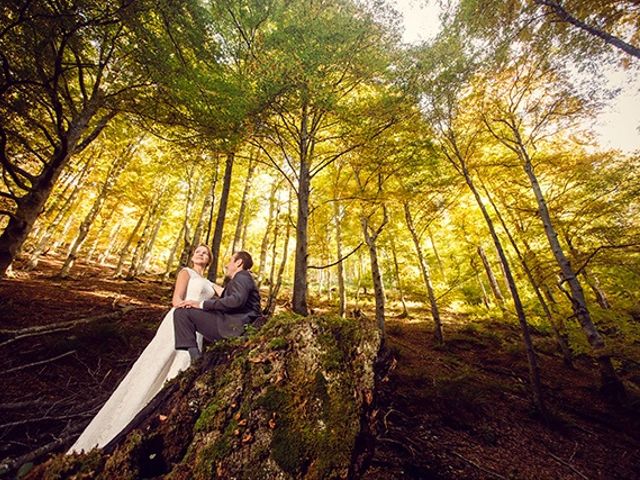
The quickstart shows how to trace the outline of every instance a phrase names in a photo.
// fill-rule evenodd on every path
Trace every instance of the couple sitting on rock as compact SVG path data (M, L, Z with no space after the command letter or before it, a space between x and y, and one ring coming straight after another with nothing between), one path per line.
M234 253L225 267L228 282L224 288L204 278L205 270L211 261L211 250L205 245L199 245L192 256L192 268L187 267L181 270L177 278L172 301L173 307L166 315L153 338L109 399L70 449L69 453L88 451L96 447L103 447L130 423L133 419L161 389L165 382L173 378L201 355L203 337L211 341L243 335L246 325L261 317L260 298L257 286L249 271L253 265L251 255L243 251Z

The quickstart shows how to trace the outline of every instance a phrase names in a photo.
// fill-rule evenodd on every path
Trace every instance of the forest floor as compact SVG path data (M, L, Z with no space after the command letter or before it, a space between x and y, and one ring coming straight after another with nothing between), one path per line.
M446 344L439 347L432 338L432 326L424 312L413 312L410 319L389 318L387 322L388 345L391 353L390 369L380 383L376 405L377 425L374 453L363 479L633 479L640 478L640 405L632 401L623 407L607 402L598 391L598 376L591 361L579 357L573 369L567 368L553 348L553 340L539 332L534 332L546 401L554 419L547 424L534 414L527 390L527 366L516 321L476 321L451 314L445 315ZM130 281L112 279L109 269L79 264L72 278L63 280L54 276L62 265L54 259L45 259L34 273L17 272L14 278L0 281L0 378L0 461L22 457L39 448L40 455L66 449L104 402L153 335L170 302L171 286L148 278ZM640 372L626 372L626 382L637 390Z

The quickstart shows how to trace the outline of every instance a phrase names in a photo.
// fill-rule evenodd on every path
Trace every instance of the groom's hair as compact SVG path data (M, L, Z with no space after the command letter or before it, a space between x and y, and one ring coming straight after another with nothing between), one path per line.
M234 254L234 257L237 261L238 259L242 261L242 266L244 270L249 270L251 269L253 265L253 261L251 256L248 252L244 251L239 251Z

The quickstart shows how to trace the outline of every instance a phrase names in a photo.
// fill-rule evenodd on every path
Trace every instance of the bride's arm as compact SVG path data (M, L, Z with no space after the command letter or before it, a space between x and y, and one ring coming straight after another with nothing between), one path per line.
M189 280L189 273L184 269L179 272L177 277L172 299L172 306L176 307L185 299Z

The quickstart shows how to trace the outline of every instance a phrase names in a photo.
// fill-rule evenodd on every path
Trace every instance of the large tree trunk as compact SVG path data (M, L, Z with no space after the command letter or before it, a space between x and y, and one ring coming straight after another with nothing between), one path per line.
M245 214L248 195L252 185L253 177L257 164L256 162L250 160L246 179L241 200L232 246L232 253L242 249L243 245L241 242Z
M440 315L431 279L429 267L421 248L419 239L412 218L408 203L404 203L404 210L406 222L414 244L418 258L419 263L424 282L426 287L432 315L435 326L434 335L435 338L438 343L442 344L444 340Z
M531 161L525 149L521 144L520 156L524 164L524 169L530 181L538 206L538 212L543 224L548 241L557 263L560 269L563 281L569 285L573 310L591 346L594 350L601 374L603 390L617 396L625 396L625 390L613 367L610 356L606 351L604 339L599 333L591 318L582 287L562 248L558 239L558 235L552 223L550 214L543 194L534 171Z
M211 248L212 254L212 260L209 268L208 277L210 281L216 281L219 260L227 208L231 185L232 172L235 155L232 151L226 156L223 184L220 199L219 206Z

